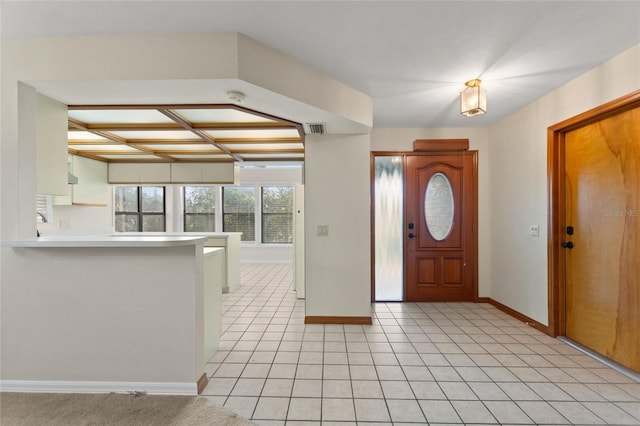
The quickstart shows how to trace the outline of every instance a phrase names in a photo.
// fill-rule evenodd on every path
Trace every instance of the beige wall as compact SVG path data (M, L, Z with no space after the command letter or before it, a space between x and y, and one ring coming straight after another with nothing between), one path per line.
M552 92L516 113L489 128L490 192L489 212L490 216L490 277L492 298L544 324L548 324L547 287L547 127L626 94L640 89L640 44ZM531 224L540 224L540 238L534 238L527 235Z
M320 136L308 136L306 141L305 194L305 247L306 289L306 316L370 316L370 256L370 218L369 135L344 136L340 135L324 135ZM328 225L329 236L317 236L317 225Z

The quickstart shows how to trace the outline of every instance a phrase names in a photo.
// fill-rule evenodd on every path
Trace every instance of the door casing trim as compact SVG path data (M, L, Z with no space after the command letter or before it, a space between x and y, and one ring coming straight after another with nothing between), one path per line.
M447 154L447 151L437 150L415 151L370 151L370 189L371 203L370 213L371 241L370 245L371 249L371 302L375 304L375 205L374 201L375 193L375 156L401 156L403 161L403 168L406 164L406 156L423 156ZM473 224L473 233L472 240L470 244L473 251L474 265L473 295L473 301L477 303L481 301L478 295L478 281L479 277L478 254L478 150L454 149L448 151L460 153L462 151L473 156L473 212L472 216ZM404 303L405 296L403 288L403 301L396 303ZM448 138L441 141L453 141ZM405 245L405 241L403 239L403 249Z
M547 129L547 165L548 187L548 237L547 241L548 251L548 333L552 336L564 336L566 332L565 294L566 284L565 276L566 268L564 250L561 246L565 235L564 231L566 226L565 219L566 210L564 201L566 194L564 182L565 164L565 137L566 133L604 119L624 111L640 107L640 90L638 90L551 126Z

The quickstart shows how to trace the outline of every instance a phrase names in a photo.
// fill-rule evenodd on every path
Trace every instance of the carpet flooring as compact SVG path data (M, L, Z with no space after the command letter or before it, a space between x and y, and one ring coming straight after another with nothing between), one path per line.
M34 426L45 425L49 426L120 425L162 425L197 426L204 425L231 426L250 425L251 423L226 409L217 406L206 397L200 396L176 396L133 394L49 394L27 393L0 393L0 425L5 426Z

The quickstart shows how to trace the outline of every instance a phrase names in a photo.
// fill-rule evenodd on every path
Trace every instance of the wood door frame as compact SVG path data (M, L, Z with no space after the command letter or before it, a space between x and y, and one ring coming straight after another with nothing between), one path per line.
M402 157L403 167L403 181L406 168L406 160L407 156L430 156L455 152L458 153L463 149L455 149L451 150L440 150L436 149L432 150L398 151L370 151L370 187L371 201L370 206L371 266L371 302L375 303L375 198L375 156L398 156ZM474 268L473 269L474 276L473 285L473 302L478 302L483 301L478 295L478 212L478 150L463 150L473 156L473 198L472 202L473 206L472 220L473 232L472 240L469 245L473 251ZM406 289L403 284L403 299L402 304L406 299ZM406 250L406 235L402 242L403 251ZM406 213L403 209L403 228L406 221ZM406 196L406 187L403 187L403 200ZM403 255L403 280L404 278L404 253ZM453 141L448 138L441 141ZM458 139L454 141L462 141Z
M548 200L548 296L548 333L553 336L566 335L566 260L561 245L564 240L566 224L565 220L566 210L564 201L566 197L566 191L564 179L565 169L565 137L566 133L628 110L640 107L640 90L638 90L556 124L548 128L547 135L547 152Z

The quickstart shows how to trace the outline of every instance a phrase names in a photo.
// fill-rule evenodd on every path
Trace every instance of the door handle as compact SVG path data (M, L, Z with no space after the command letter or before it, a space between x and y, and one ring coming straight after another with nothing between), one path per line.
M567 242L562 243L562 247L565 248L569 249L573 249L574 245L571 241Z
M409 232L408 237L411 239L415 238L415 234L411 233L410 234Z

